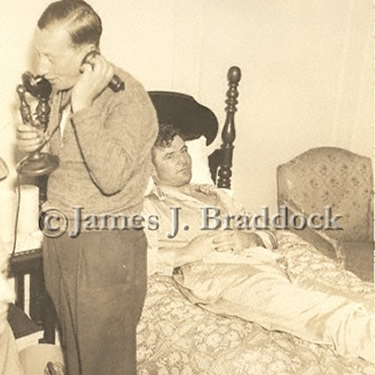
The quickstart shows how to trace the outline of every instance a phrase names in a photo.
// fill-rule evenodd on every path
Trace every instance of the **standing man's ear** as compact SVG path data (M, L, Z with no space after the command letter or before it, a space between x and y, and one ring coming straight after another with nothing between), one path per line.
M99 53L99 51L95 45L91 43L92 44L87 44L83 46L82 47L81 51L79 53L83 64L84 62L84 61L89 54L95 52ZM93 55L95 55L94 53Z

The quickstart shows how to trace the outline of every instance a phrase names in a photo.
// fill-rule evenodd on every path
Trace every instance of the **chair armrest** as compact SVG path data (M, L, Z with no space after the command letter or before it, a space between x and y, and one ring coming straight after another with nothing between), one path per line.
M303 229L299 230L294 228L290 226L288 229L304 240L308 242L314 246L318 250L325 255L334 260L339 264L344 265L345 258L341 251L342 246L341 241L336 239L332 238L326 234L324 229L319 230L310 228L311 227L307 226ZM294 214L301 214L301 211L292 206L294 205L289 201L287 205L285 204L280 204L288 207L288 216L292 216Z

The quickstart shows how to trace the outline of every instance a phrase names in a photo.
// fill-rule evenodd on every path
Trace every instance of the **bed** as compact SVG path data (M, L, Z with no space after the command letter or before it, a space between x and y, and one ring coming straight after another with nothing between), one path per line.
M340 357L330 348L306 342L286 333L267 331L255 323L250 323L235 317L229 318L210 313L191 303L181 294L172 277L155 274L148 278L148 291L142 316L138 329L138 374L143 375L186 375L190 374L225 375L255 374L259 375L324 374L373 374L373 365L361 359L352 360ZM337 288L343 293L351 293L363 296L371 306L373 299L373 285L362 281L339 264L325 256L310 244L288 231L278 231L276 235L279 243L277 252L285 257L290 274L294 277L303 277L306 282L320 283L329 288ZM242 74L237 67L232 67L228 72L229 88L227 92L226 105L227 117L221 134L222 146L209 157L211 177L219 187L230 188L232 160L235 136L235 116L239 82ZM186 128L182 121L179 126L187 141L196 140L203 134L208 145L212 142L217 132L217 127L213 126L209 129ZM158 98L162 95L169 95L174 93L151 92L150 95L158 112ZM194 177L194 160L198 158L193 156L193 179Z
M326 347L306 342L286 333L268 331L256 324L247 322L238 318L228 318L215 315L191 304L179 291L171 277L152 275L148 282L148 291L141 321L138 327L138 352L139 374L144 375L159 374L171 374L244 375L286 375L299 374L314 375L373 374L374 370L372 364L360 359L352 360L337 356L332 350ZM353 274L342 269L332 260L319 253L315 248L291 233L280 233L278 234L279 252L287 255L288 265L296 277L303 274L308 280L339 288L343 293L350 292L366 296L370 305L373 300L373 286L369 283L364 283Z
M171 277L155 274L148 277L148 290L142 315L138 328L138 375L253 375L294 375L369 375L374 373L373 365L361 359L349 359L337 356L331 348L306 342L286 333L266 330L255 323L249 323L239 318L218 316L192 304L182 295ZM325 256L310 244L288 231L276 231L279 246L277 252L284 256L291 277L299 278L303 277L306 283L320 283L326 287L339 289L343 294L348 293L363 297L372 307L373 299L373 284L364 282L352 273L345 270L344 266ZM207 161L207 173L217 186L229 189L231 185L231 173L235 134L235 116L241 72L238 67L231 67L228 72L229 86L226 97L226 119L221 134L222 146L208 157L205 149L195 158ZM25 270L19 267L27 265L27 270L38 282L31 282L31 297L32 315L45 330L44 341L54 342L53 314L43 286L41 250L35 250L28 254L20 255L12 261L15 277L19 279L18 286L23 287L22 280ZM213 142L218 132L218 124L212 121L209 129L189 128L181 129L185 134L187 140L198 143L200 148L204 148ZM158 98L171 94L164 92L149 92L156 107ZM24 308L20 288L17 303Z

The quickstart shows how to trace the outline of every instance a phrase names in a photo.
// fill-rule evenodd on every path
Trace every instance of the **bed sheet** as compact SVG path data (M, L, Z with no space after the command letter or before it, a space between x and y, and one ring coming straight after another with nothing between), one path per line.
M181 294L172 278L166 276L154 275L149 278L148 291L142 316L138 329L138 375L187 375L191 374L204 375L338 375L374 375L373 365L361 359L351 359L340 357L329 347L309 343L283 332L270 332L256 324L247 322L239 318L218 316L193 305ZM307 287L310 282L319 283L327 289L339 289L343 294L347 293L352 296L363 296L368 302L369 306L373 306L373 285L362 281L353 274L320 253L312 246L292 233L280 230L277 234L279 246L276 252L284 258L286 268L290 278L299 278Z

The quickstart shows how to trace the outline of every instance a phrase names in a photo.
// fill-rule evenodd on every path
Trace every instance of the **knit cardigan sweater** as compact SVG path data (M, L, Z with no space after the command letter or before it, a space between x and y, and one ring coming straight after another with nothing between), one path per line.
M58 208L70 221L74 218L73 207L81 207L83 214L123 214L127 216L139 214L142 210L144 196L151 170L151 149L156 138L158 127L155 110L146 91L132 76L115 67L115 73L125 81L125 90L115 94L110 88L106 88L95 100L91 107L69 114L62 136L58 130L51 138L49 151L59 158L59 168L50 175L48 183L46 208ZM54 95L52 101L49 131L53 130L60 122L58 95Z

